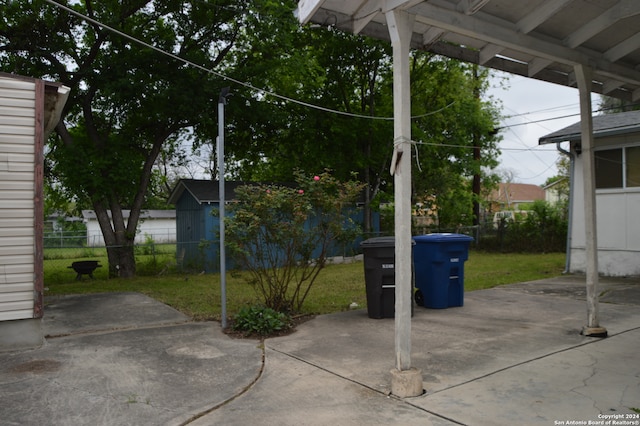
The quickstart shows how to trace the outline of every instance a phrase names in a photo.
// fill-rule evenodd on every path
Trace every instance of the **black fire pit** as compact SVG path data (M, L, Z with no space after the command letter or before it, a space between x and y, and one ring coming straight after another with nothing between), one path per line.
M73 264L67 268L73 269L77 273L76 280L81 280L83 275L88 275L93 280L93 273L95 269L102 266L98 261L77 261L72 263Z

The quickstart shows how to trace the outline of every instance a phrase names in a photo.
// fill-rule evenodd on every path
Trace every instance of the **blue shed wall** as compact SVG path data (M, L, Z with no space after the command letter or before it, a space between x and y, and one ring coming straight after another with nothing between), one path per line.
M186 268L199 270L211 273L219 271L219 216L211 214L215 210L217 214L219 203L200 204L189 194L185 193L176 204L176 217L177 253L179 264ZM361 252L360 244L362 240L372 236L358 237L352 244L332 246L328 251L328 256L351 256ZM379 233L379 213L374 212L372 219L374 237ZM362 209L354 213L353 219L359 224L363 223L364 213ZM233 263L228 250L226 264L228 269L233 269ZM319 251L314 255L319 255Z
M197 268L202 261L199 257L199 244L204 232L205 222L202 207L196 200L189 196L183 196L176 204L176 233L177 245L176 254L178 262L182 267L189 268Z

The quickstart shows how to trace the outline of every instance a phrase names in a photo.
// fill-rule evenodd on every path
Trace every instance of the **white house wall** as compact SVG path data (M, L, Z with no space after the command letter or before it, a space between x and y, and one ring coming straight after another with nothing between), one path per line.
M36 132L35 120L36 102L36 82L18 79L0 77L0 321L34 318L35 232L34 223L35 211L34 202L35 174L35 147L34 140Z
M155 243L176 243L176 220L175 219L146 219L139 224L135 239L135 244L144 244L148 234L152 238ZM101 247L105 245L104 239L97 220L86 221L87 231L87 245L93 247Z
M640 275L640 213L640 188L609 190L596 190L596 206L599 273L609 276L621 276ZM583 192L583 157L581 154L575 162L575 175L573 192L574 196L573 221L571 240L570 267L570 272L581 273L586 272L585 243L585 222ZM635 140L627 135L621 138L610 138L602 140L596 140L596 146L614 145Z

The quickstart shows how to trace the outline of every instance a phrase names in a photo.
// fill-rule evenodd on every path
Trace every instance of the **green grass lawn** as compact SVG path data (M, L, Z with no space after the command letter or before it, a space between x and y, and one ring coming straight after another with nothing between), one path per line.
M75 281L75 272L61 265L70 265L71 261L52 260L45 260L45 297L52 295L129 291L142 293L173 307L197 320L219 320L221 308L220 279L219 274L193 275L176 273L141 276L131 279L107 279L106 266L97 270L95 281L85 278L81 281ZM559 276L564 268L565 253L537 254L501 254L470 251L469 259L465 264L465 291L484 289L506 284ZM324 314L346 310L354 302L366 309L366 293L362 261L350 264L329 265L322 270L303 307L304 313ZM255 291L246 281L243 273L229 273L227 277L227 314L232 317L243 305L260 303ZM140 256L138 260L139 270L155 265L156 267L170 261L170 255L148 257ZM99 258L102 264L106 265L106 258Z

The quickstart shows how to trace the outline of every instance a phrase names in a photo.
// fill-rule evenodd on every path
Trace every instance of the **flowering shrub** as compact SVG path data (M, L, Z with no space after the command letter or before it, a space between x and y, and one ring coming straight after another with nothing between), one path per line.
M329 172L310 178L301 172L295 173L297 187L273 185L246 185L236 189L236 202L230 206L230 215L225 222L226 236L229 250L239 267L250 272L251 281L259 295L263 297L265 306L281 312L299 312L320 270L325 266L328 250L335 244L342 244L353 241L361 231L352 218L356 207L355 202L364 186L356 181L341 182L332 177Z

